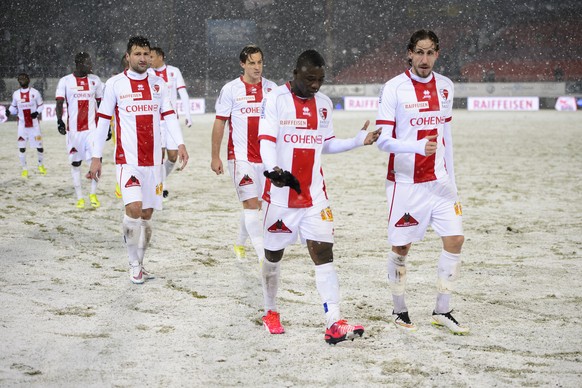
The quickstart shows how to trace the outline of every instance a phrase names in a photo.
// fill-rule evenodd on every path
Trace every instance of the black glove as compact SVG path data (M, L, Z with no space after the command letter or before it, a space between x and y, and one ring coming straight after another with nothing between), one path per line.
M280 187L288 186L289 187L297 192L297 194L301 194L300 184L296 177L292 173L288 171L273 171L269 172L264 170L264 176L271 180L271 181L275 186Z
M66 126L63 120L62 119L58 119L58 132L62 135L66 135Z
M39 113L37 112L33 112L32 114L31 112L31 117L32 119L36 119L38 117Z
M10 112L9 108L6 108L5 111L5 116L8 118L10 116Z
M112 130L110 126L109 128L106 140L107 141L111 140L112 136Z

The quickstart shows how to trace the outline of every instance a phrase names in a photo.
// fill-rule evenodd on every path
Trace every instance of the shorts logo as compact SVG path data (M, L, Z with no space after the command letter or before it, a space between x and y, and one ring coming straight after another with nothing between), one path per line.
M24 141L25 139L21 136L20 135L17 141Z
M244 186L249 185L254 183L254 181L250 178L248 174L245 174L239 183L239 186Z
M407 227L414 226L418 225L418 221L413 218L409 213L405 213L403 217L397 222L396 221L395 227Z
M128 180L125 185L125 188L134 187L138 186L137 187L141 186L140 182L139 181L136 177L132 175Z
M333 216L332 211L330 207L328 207L320 211L321 218L324 222L325 221L333 222Z
M461 202L455 202L454 205L455 214L458 216L462 216L462 207Z
M74 154L78 152L74 146L69 152L69 154Z
M286 226L282 220L278 220L266 230L271 233L292 233Z

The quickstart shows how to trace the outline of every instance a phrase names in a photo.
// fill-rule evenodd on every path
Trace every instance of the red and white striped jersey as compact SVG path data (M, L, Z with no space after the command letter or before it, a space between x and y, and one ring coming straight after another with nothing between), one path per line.
M146 73L140 74L127 70L109 79L106 83L103 100L99 108L98 118L108 120L115 115L115 150L114 154L116 164L127 164L141 166L161 165L162 161L162 152L160 122L162 116L174 115L175 113L168 97L168 90L162 78ZM175 137L177 144L183 144L182 134L178 124L177 131L169 125L170 135ZM95 141L94 156L100 154L102 145Z
M56 90L56 100L62 100L66 101L67 107L67 127L69 131L84 131L96 128L96 114L98 106L96 102L101 100L103 96L103 85L99 77L93 74L89 74L85 77L77 77L73 74L69 74L59 80Z
M177 68L169 65L165 65L157 69L149 68L148 71L152 74L162 78L166 83L169 90L169 96L173 107L176 109L176 106L178 94L178 90L186 87L181 71Z
M44 107L41 95L36 89L30 88L22 89L22 88L13 92L12 102L9 108L10 112L18 115L18 122L19 126L23 126L26 128L34 127L38 126L38 119L33 119L31 116L32 113L37 112L41 113Z
M275 83L262 77L260 84L252 85L244 82L242 76L224 85L215 104L216 118L229 121L229 135L227 153L227 160L233 159L257 163L261 163L258 137L259 118L262 100L266 94L277 87Z
M277 164L281 169L289 171L299 180L302 193L298 194L288 187L279 188L273 185L267 179L264 190L263 199L278 206L293 208L302 208L311 207L328 199L321 163L321 156L324 142L334 138L332 118L333 105L331 100L325 95L318 91L312 99L304 99L293 94L289 83L275 88L264 100L259 126L259 141L272 141L276 143Z
M414 142L431 135L437 135L437 153L427 157L413 152L399 153L390 153L388 167L387 180L406 183L418 183L436 180L447 175L444 157L445 153L443 137L445 124L451 121L452 113L454 86L450 79L434 72L426 79L416 76L408 70L390 80L383 86L380 96L378 114L375 126L384 128L378 141L379 145L386 136L405 142Z

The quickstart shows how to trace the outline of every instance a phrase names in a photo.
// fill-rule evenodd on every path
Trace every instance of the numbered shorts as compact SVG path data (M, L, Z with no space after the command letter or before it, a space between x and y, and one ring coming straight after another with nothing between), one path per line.
M262 163L252 163L247 161L229 160L228 163L228 169L231 177L238 197L241 202L255 197L261 200L266 177L263 175L264 167Z
M25 128L27 127L22 127L18 126L18 138L17 140L18 148L26 148L27 141L31 148L42 148L42 137L40 129L40 126L36 126Z
M439 236L463 235L462 218L462 209L454 188L447 178L436 181L412 184L387 181L386 188L388 208L388 242L394 246L403 246L410 243L422 240L429 224Z
M334 228L333 215L329 204L326 200L324 203L308 208L289 208L268 204L264 216L264 248L273 251L278 251L296 242L298 237L301 239L301 243L305 244L306 240L334 243Z
M79 131L68 131L66 135L66 145L70 163L71 162L88 161L92 158L91 147L91 143L93 134L93 130Z
M161 138L162 144L162 148L166 148L168 150L178 150L178 145L167 129L167 124L165 120L161 120L160 122Z
M122 198L125 205L135 202L142 202L142 209L149 209L162 210L162 166L149 166L119 165L116 165L116 178L121 190Z

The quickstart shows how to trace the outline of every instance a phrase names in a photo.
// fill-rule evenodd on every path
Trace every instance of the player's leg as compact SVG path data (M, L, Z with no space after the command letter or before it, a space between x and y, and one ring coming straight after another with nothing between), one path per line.
M418 328L412 322L409 316L408 309L405 301L406 281L406 260L411 244L401 246L392 246L391 250L388 255L387 266L387 272L389 288L392 294L393 308L393 321L396 326L410 331L414 331Z
M19 152L19 159L21 166L21 177L26 178L28 177L28 172L26 158L26 145L27 143L25 130L19 128L18 133L17 145Z
M264 253L263 230L260 222L259 211L259 203L258 198L250 198L242 202L243 203L244 225L258 258L258 262L261 263L264 259L265 254Z
M81 182L81 165L83 160L82 155L79 151L79 147L76 143L76 134L78 133L68 131L66 135L66 142L68 154L69 161L71 165L71 174L74 188L77 199L76 208L85 208L85 200L84 200Z
M44 151L43 147L41 131L40 130L40 126L36 126L29 129L29 144L31 148L36 148L37 152L38 172L43 175L46 175L47 172L44 166Z
M324 338L329 344L333 344L363 335L364 329L361 325L351 325L341 318L340 305L340 292L339 281L333 261L333 215L330 207L325 204L317 208L313 207L305 211L305 215L300 224L300 233L307 246L311 258L315 265L315 276L316 286L321 298L325 316L326 328Z

